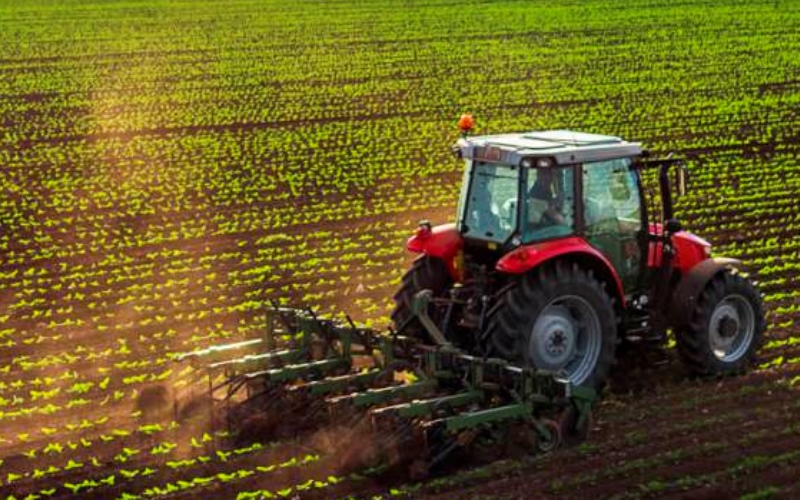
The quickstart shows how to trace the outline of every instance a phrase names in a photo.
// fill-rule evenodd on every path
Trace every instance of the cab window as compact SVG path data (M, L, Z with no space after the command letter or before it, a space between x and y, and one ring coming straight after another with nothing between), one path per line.
M574 180L573 167L556 167L532 168L527 171L525 194L526 208L523 212L524 221L523 228L523 241L529 242L570 235L574 233Z

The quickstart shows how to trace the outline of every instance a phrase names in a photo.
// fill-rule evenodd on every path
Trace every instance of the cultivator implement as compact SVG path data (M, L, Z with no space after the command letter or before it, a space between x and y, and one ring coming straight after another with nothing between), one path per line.
M212 347L179 355L178 359L193 364L196 374L206 378L213 425L225 425L232 435L248 439L270 440L290 437L325 426L338 425L373 444L358 460L369 462L414 464L415 474L424 473L461 447L465 447L486 432L500 433L514 426L527 428L533 446L542 452L558 447L565 432L579 433L587 427L595 391L575 386L555 374L514 366L503 360L472 356L447 343L425 312L424 294L420 294L415 313L435 341L428 343L402 335L404 324L396 332L382 333L355 325L348 317L345 321L320 318L311 311L270 306L266 316L266 331L262 338Z

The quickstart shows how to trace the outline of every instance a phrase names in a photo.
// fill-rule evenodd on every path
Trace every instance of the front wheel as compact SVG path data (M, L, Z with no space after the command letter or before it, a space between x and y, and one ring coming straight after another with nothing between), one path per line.
M574 384L599 390L604 386L615 359L617 340L617 320L612 299L607 292L603 283L594 277L593 273L573 263L558 262L548 264L521 278L517 284L500 297L490 312L487 331L489 346L494 353L510 361L562 374Z
M417 338L423 341L429 341L428 334L417 319L412 317L412 303L417 293L426 289L432 292L433 297L444 297L453 284L453 280L448 270L445 262L441 259L425 255L421 255L413 262L412 266L404 275L399 289L394 296L395 306L391 317L396 329L405 326L403 333L408 336ZM429 305L429 313L435 321L440 319L433 305Z
M762 341L765 322L761 298L755 287L747 280L739 274L727 270L718 274L709 281L698 298L688 325L678 330L676 336L677 348L683 362L694 374L702 376L735 374L744 371L754 358L756 352Z

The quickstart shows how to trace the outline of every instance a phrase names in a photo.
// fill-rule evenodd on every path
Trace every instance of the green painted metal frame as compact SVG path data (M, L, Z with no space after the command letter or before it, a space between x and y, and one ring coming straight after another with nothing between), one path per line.
M243 388L257 384L262 393L276 387L325 398L331 409L349 406L368 411L374 423L400 420L428 436L449 436L453 443L459 441L458 435L514 420L529 423L544 440L552 439L551 430L539 420L539 414L572 404L578 411L578 426L585 426L596 396L593 390L574 386L552 373L518 367L500 359L486 359L466 354L448 343L424 345L413 339L397 335L382 335L370 329L357 327L348 319L349 324L318 318L313 312L279 308L268 310L265 338L212 347L178 356L178 360L187 360L208 370L210 392L226 387L224 399L227 403ZM376 387L391 382L399 361L411 370L416 381ZM372 367L356 371L354 360L357 355L372 357ZM222 370L226 380L216 387L210 382ZM261 346L269 349L254 354L234 355ZM414 353L413 360L395 357L398 351ZM281 339L289 339L289 345L279 347ZM440 448L436 460L443 458ZM453 449L452 443L444 449Z
M429 430L437 427L442 428L449 433L453 433L467 429L475 428L495 423L506 420L522 420L532 418L532 405L524 403L518 403L469 412L464 412L453 416L426 422L423 426L424 429Z
M323 396L343 391L352 386L364 386L373 383L378 376L382 373L380 370L370 370L372 371L354 373L326 378L293 386L288 390L297 391L303 391L310 395L319 396Z
M436 379L429 379L421 381L405 384L367 390L346 395L329 398L328 402L334 405L345 404L350 404L356 407L367 407L392 401L401 398L413 398L423 396L437 389L438 385Z
M427 399L401 403L376 409L371 412L373 419L384 418L388 416L410 419L426 416L434 413L443 409L451 409L483 402L485 397L482 391L467 391L445 396Z

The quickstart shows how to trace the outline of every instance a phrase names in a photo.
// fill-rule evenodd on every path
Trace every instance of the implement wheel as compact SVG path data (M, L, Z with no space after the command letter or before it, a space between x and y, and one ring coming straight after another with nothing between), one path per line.
M391 317L396 329L405 324L408 319L412 317L412 304L414 297L419 291L427 289L432 292L433 297L444 297L454 283L443 259L422 255L413 262L412 266L403 276L400 289L394 294L395 308L391 315ZM429 336L418 320L414 317L402 332L405 335L418 338L424 341L430 341ZM442 320L432 304L427 312L435 322Z
M726 270L715 275L704 288L697 301L688 325L678 330L676 337L678 351L684 364L695 374L701 376L734 374L743 372L754 359L756 351L762 342L765 325L764 313L760 296L755 287L739 274Z
M592 421L592 416L591 411L587 414L581 426L580 423L580 412L574 404L570 404L562 411L557 420L560 430L562 443L568 446L573 446L586 440L591 429Z
M559 373L569 379L573 384L600 390L608 379L610 369L615 361L615 352L618 341L616 316L612 299L606 291L604 285L589 272L575 264L560 261L546 264L521 278L518 284L507 291L490 311L487 332L489 348L504 358L524 365Z
M562 441L561 430L559 424L553 420L545 419L540 423L546 431L546 435L538 436L537 443L537 448L540 452L547 453L552 451L559 447Z

